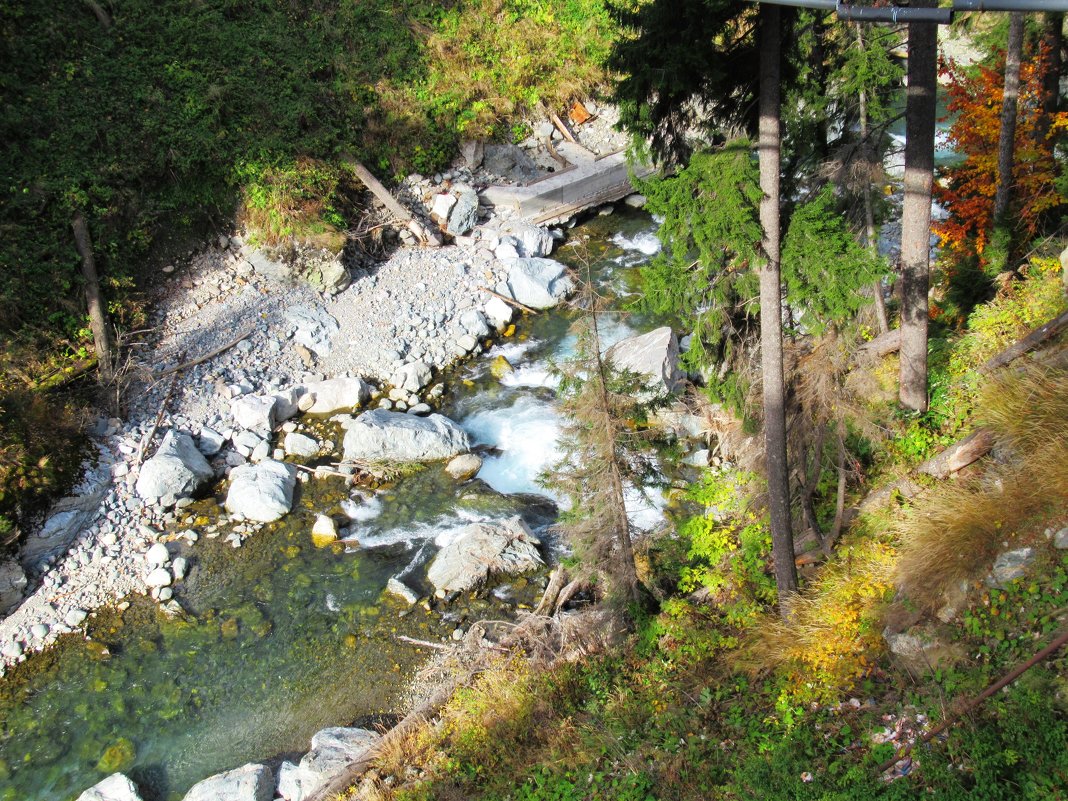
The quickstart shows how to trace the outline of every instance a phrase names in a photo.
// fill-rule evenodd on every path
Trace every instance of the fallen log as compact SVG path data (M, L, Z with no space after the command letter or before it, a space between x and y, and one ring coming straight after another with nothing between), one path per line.
M1033 331L1013 345L991 358L978 368L980 373L988 373L1008 364L1068 329L1068 312L1064 312Z
M857 348L857 356L868 356L883 357L900 349L901 337L901 333L900 329L895 329L879 335Z
M994 442L994 433L987 429L979 428L961 440L949 446L937 455L925 461L917 468L916 472L942 479L968 466L984 456L992 449Z
M386 208L393 215L396 220L405 224L407 228L425 244L435 246L440 244L440 240L425 229L421 223L414 218L410 211L400 204L379 180L360 163L354 159L349 158L344 161L367 188Z
M568 574L566 568L562 565L558 565L552 573L548 584L541 599L538 604L533 613L536 615L551 615L556 608L557 600L568 578Z

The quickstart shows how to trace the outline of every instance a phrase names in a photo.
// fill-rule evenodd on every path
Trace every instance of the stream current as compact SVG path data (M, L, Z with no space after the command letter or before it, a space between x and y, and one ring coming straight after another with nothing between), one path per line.
M557 459L560 424L551 366L574 354L571 313L561 308L518 320L517 334L453 371L442 412L458 421L487 452L478 479L458 486L437 463L394 484L357 508L352 528L359 542L314 548L309 535L316 513L350 508L349 490L340 480L318 479L301 485L292 514L258 532L236 551L222 540L202 537L191 553L193 569L175 595L188 614L180 620L164 620L151 602L138 595L126 611L105 610L90 621L89 640L70 634L45 653L35 655L0 679L0 801L66 801L118 769L128 774L148 801L178 801L191 785L212 774L253 761L267 762L306 751L312 734L323 727L385 720L403 710L406 681L426 655L396 639L398 633L433 641L480 617L501 617L536 598L543 577L513 579L492 593L460 598L449 605L408 607L382 592L389 577L400 574L418 588L423 564L466 523L521 513L537 533L553 522L556 513L537 477ZM600 291L620 299L634 291L635 269L657 251L656 224L644 213L621 211L574 230L572 241L584 241ZM647 320L610 314L602 324L603 346L652 327ZM663 515L658 494L633 492L631 514L637 524L648 527ZM221 512L217 498L197 503L198 526L218 522ZM497 380L488 367L501 355L516 369ZM564 245L553 257L576 265L576 248Z

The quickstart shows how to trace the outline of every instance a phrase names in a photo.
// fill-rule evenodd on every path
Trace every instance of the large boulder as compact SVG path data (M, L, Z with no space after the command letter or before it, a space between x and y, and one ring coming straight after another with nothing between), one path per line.
M524 305L536 309L547 309L556 305L572 291L574 285L563 264L554 260L542 258L521 258L511 261L507 278L507 289L513 299Z
M291 510L296 479L296 468L292 465L270 459L265 459L257 464L246 464L234 468L230 476L231 482L225 502L225 508L229 513L241 515L247 519L262 522L271 522L280 518Z
M360 378L340 377L304 385L303 396L311 398L310 405L305 407L306 413L317 414L332 414L343 411L350 411L366 402L370 396L370 386Z
M448 459L471 448L468 435L453 421L439 414L421 417L378 409L360 414L347 428L343 443L345 460L381 460L397 462L418 462Z
M616 369L629 371L647 378L646 386L654 393L660 395L670 394L679 388L682 382L682 375L678 368L679 346L677 338L671 328L665 326L641 335L623 339L608 349L606 357Z
M312 738L311 749L296 766L285 762L280 770L278 792L285 801L304 801L338 775L351 763L366 755L377 743L382 735L365 729L334 727L319 731Z
M436 590L445 592L470 590L482 584L492 574L519 574L541 567L544 563L538 550L539 541L519 516L504 521L477 523L465 527L458 536L438 552L429 566L426 576Z
M170 496L176 499L190 496L202 485L213 478L212 469L189 435L171 430L166 434L156 454L142 465L136 485L137 494L147 502Z
M184 797L183 801L271 801L274 796L274 777L270 768L259 764L248 764L239 768L210 777L194 785Z
M487 172L519 182L525 182L537 178L540 174L536 164L530 156L517 145L508 143L504 144L486 144L483 153L483 167Z
M77 801L142 801L137 789L130 779L121 773L114 773L78 795Z
M294 269L286 260L275 253L264 249L257 249L245 248L244 251L248 262L256 273L269 280L282 283L291 283L294 278Z
M5 616L17 607L22 601L27 583L27 577L21 565L13 559L1 559L0 564L0 617Z

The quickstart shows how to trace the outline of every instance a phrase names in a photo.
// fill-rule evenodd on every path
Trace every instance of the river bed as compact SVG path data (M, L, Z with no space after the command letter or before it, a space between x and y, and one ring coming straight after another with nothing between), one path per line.
M337 511L350 500L350 490L340 479L319 479L303 484L292 514L260 530L236 551L221 539L203 537L192 552L193 570L175 595L188 615L175 621L161 617L152 603L137 595L128 610L102 612L89 627L90 642L71 634L45 653L35 655L0 679L0 801L70 800L112 771L123 770L139 785L147 801L179 799L196 780L250 761L267 761L306 750L311 735L322 727L388 719L404 710L404 688L425 654L396 640L396 633L436 641L479 616L499 617L535 600L541 578L513 580L506 588L441 604L408 606L382 593L389 577L402 573L414 586L432 550L465 523L519 513L539 532L554 520L538 476L558 458L559 422L551 367L574 352L568 311L556 310L520 320L517 333L452 373L443 412L460 422L487 452L477 480L460 486L433 464L360 504L351 528L356 541L316 549L309 534L316 513ZM655 223L644 213L620 212L572 231L572 240L587 239L587 253L604 291L627 296L633 285L633 268L656 252ZM604 325L605 345L649 327L648 322L609 314ZM634 493L632 513L647 524L662 516L662 503L654 493ZM218 498L199 501L193 512L206 522L219 518ZM501 355L516 369L497 380L488 367ZM577 248L564 246L553 257L578 264Z

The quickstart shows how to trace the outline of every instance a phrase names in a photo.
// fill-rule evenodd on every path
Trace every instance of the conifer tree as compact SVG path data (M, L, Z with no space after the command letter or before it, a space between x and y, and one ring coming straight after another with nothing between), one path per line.
M576 324L578 331L576 356L561 366L561 404L565 420L561 442L563 456L545 482L568 495L572 507L565 515L561 528L587 568L606 579L609 599L624 603L636 603L640 596L634 549L634 532L626 510L627 485L638 487L641 475L651 470L639 446L648 437L639 427L650 409L662 400L643 388L644 377L616 369L604 356L600 318L605 312L605 300L595 290L587 260L585 280L575 301L582 313Z

